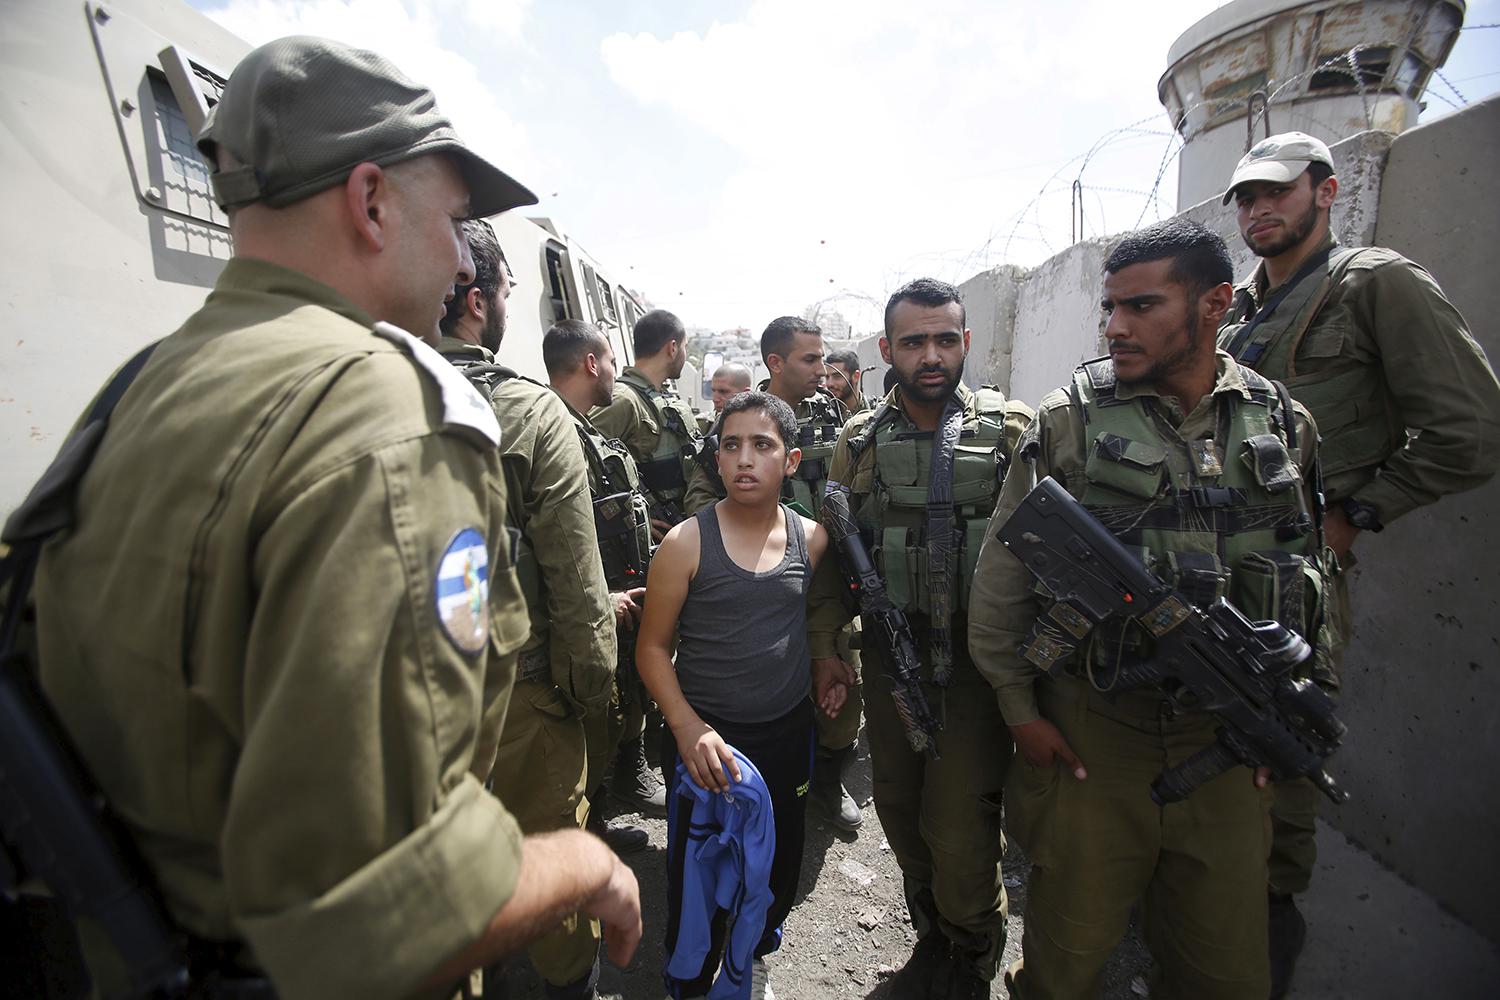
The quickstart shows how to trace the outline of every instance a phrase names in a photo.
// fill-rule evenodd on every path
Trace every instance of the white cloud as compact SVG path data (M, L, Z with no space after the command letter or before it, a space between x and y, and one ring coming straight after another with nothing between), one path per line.
M741 20L668 36L621 33L606 38L599 49L612 79L642 105L668 109L691 128L725 142L738 153L739 167L721 183L717 212L705 222L705 243L717 251L685 262L672 246L644 247L653 273L670 268L676 283L722 288L726 272L788 298L771 316L849 287L877 301L903 280L924 272L957 281L1006 259L1032 264L1069 243L1069 190L1078 162L1052 184L1044 212L1017 220L1050 175L1107 129L1157 114L1153 135L1118 135L1084 172L1089 233L1133 225L1146 198L1106 188L1149 188L1170 140L1154 86L1175 35L1213 7L1202 0L1172 0L1143 7L1100 0L1055 5L888 0L755 0ZM846 310L868 325L877 311L852 306ZM1170 170L1165 180L1167 212L1174 197Z
M440 107L471 147L523 181L538 172L540 158L529 146L525 127L508 112L475 63L452 50L443 41L444 30L467 26L494 36L495 44L519 35L529 0L416 0L408 5L398 0L231 0L227 5L205 12L222 26L254 45L290 34L314 34L377 52L393 61L407 76L433 89Z

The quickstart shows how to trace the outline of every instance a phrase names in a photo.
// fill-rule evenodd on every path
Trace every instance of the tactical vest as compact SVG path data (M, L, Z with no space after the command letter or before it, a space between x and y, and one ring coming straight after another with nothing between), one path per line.
M1111 359L1099 358L1077 368L1070 391L1083 418L1086 480L1080 502L1162 579L1173 583L1195 604L1204 605L1223 595L1254 621L1272 619L1309 636L1316 622L1322 582L1314 561L1313 521L1303 501L1300 472L1288 444L1293 417L1289 403L1272 383L1246 368L1243 372L1251 398L1235 393L1218 396L1218 425L1211 439L1182 443L1154 396L1118 398ZM1105 623L1092 635L1086 663L1075 664L1096 677L1134 658L1149 658L1151 653L1145 633L1130 622Z
M674 392L655 387L632 370L621 375L619 381L632 389L645 401L655 417L659 431L656 448L646 461L638 463L640 477L646 489L659 501L679 506L686 491L686 476L688 465L697 455L700 436L697 431L697 420L690 407Z
M788 500L799 504L814 517L820 512L834 446L844 423L844 411L837 402L819 393L803 402L808 411L806 416L799 416L797 446L802 453L798 469L785 483L783 492Z
M1351 270L1371 269L1402 258L1386 248L1334 248L1326 264L1303 279L1258 323L1242 345L1234 342L1255 317L1256 307L1249 286L1238 289L1228 322L1219 330L1219 346L1231 352L1242 365L1281 382L1311 412L1321 436L1320 459L1325 476L1331 478L1347 471L1376 467L1405 444L1406 432L1379 365L1352 362L1301 376L1296 372L1296 357L1326 359L1350 356L1356 329L1347 304L1337 305L1335 314L1323 315L1323 303Z
M868 449L874 453L872 487L856 518L862 529L873 530L872 554L891 600L906 612L930 615L926 526L933 433L898 429L898 413L882 402L866 425L848 440L855 464ZM997 388L984 387L974 392L973 413L965 416L953 460L954 536L958 547L952 584L953 608L967 611L970 585L988 520L994 509L1008 458L1005 447L1005 398Z
M606 582L610 591L620 592L645 585L651 550L649 506L643 491L635 461L622 441L607 438L583 418L575 421L589 469L589 483Z

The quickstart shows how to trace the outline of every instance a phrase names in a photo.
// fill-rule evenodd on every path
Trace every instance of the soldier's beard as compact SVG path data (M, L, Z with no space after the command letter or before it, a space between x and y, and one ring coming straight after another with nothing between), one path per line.
M1125 378L1116 372L1118 381L1122 384L1141 384L1150 385L1159 383L1168 377L1190 368L1204 347L1203 338L1197 337L1191 317L1180 332L1185 342L1169 353L1153 362L1149 368L1140 376L1132 378Z
M1313 231L1317 224L1319 211L1315 199L1303 216L1283 227L1280 236L1267 243L1258 244L1253 242L1247 232L1242 234L1242 238L1249 249L1256 255L1263 258L1277 256L1302 243Z
M480 345L492 353L498 353L505 331L505 318L492 309L486 316L485 324L480 335Z
M942 371L946 369L919 368L909 375L898 371L898 381L902 396L924 402L934 402L947 399L955 390L960 381L964 368L964 360L960 360L956 367L940 386L929 386L917 382L918 377L936 370Z

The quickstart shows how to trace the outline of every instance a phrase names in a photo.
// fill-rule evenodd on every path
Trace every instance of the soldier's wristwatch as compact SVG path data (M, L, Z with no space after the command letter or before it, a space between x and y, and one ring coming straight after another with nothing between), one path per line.
M1356 528L1378 533L1383 529L1383 525L1380 521L1377 509L1373 506L1359 501L1351 497L1343 500L1341 506L1350 524Z

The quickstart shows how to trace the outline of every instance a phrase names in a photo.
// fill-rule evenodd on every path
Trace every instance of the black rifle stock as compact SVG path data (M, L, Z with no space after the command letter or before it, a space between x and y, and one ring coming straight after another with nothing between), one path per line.
M1158 776L1150 791L1160 804L1182 800L1203 783L1237 764L1269 767L1278 778L1306 776L1337 804L1349 797L1323 769L1322 762L1336 750L1345 731L1328 696L1309 681L1293 678L1293 671L1313 653L1303 637L1275 622L1252 622L1221 597L1206 608L1198 608L1151 572L1059 484L1049 477L1039 482L998 532L998 537L1056 599L1046 615L1049 628L1034 633L1021 650L1031 661L1057 669L1097 625L1109 616L1135 619L1155 640L1152 660L1121 669L1116 687L1123 689L1155 684L1183 711L1210 712L1221 724L1216 742Z
M102 929L127 965L129 982L125 996L188 996L189 970L181 940L166 915L143 863L118 821L104 808L104 801L47 701L35 685L24 657L10 652L13 636L5 636L6 654L0 664L0 825L5 851L19 861L20 871L40 879L71 912L92 918ZM12 628L17 620L37 554L31 545L7 557L11 604L6 625Z
M827 485L819 518L833 541L840 564L859 603L862 627L866 644L874 636L891 666L892 696L912 749L938 760L937 737L940 726L932 713L921 685L919 656L910 626L903 612L892 603L851 514L848 488L830 479Z

